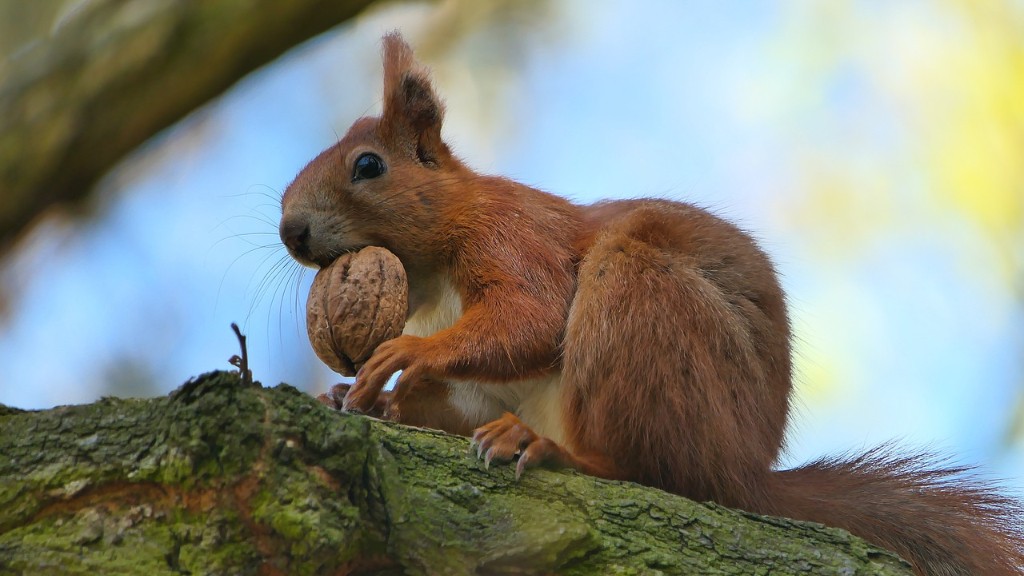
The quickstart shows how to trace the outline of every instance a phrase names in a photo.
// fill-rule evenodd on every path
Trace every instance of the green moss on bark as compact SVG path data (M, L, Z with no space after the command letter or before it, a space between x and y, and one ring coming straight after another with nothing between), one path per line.
M299 574L346 573L387 574L490 574L513 573L610 574L909 574L905 563L841 531L782 519L761 517L688 500L631 484L605 481L566 471L532 470L517 482L509 465L486 468L468 452L467 439L334 412L291 387L244 386L235 374L213 373L190 382L167 397L148 400L103 400L94 404L34 412L0 411L0 573L67 574Z
M215 512L196 514L156 511L148 504L125 508L87 507L67 515L53 516L4 533L0 539L0 569L11 574L67 574L71 575L118 574L132 575L257 573L261 558L235 518Z

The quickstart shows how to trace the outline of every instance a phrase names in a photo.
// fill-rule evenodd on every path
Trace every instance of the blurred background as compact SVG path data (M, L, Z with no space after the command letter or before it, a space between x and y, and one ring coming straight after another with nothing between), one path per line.
M316 360L305 338L304 299L313 274L290 261L276 238L280 194L309 159L340 137L355 118L380 111L379 37L399 28L433 71L436 86L447 102L446 138L469 164L580 201L653 195L694 202L741 224L773 255L789 299L796 340L797 391L785 465L826 454L861 449L889 440L957 455L957 462L980 464L1018 489L1024 482L1024 1L851 1L493 1L451 0L432 3L374 3L364 13L286 53L136 149L100 181L91 202L41 218L0 263L0 403L28 409L94 401L103 395L146 396L165 394L193 376L227 365L238 346L228 324L236 320L248 336L253 375L268 386L283 381L314 394L340 380ZM46 41L88 1L0 2L0 56L7 65Z

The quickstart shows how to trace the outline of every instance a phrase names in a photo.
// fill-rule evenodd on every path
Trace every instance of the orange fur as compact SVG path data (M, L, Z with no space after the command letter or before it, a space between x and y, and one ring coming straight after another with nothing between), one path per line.
M386 411L399 420L466 434L474 427L479 454L489 461L518 459L517 472L538 464L570 466L598 476L633 480L700 500L838 526L907 557L919 574L1020 574L1024 556L1019 504L953 469L931 468L926 457L896 457L881 449L856 457L818 461L794 470L772 471L782 444L791 393L790 331L783 295L768 257L738 228L692 205L653 199L607 202L584 207L506 179L475 174L454 156L440 137L444 108L409 48L396 33L384 37L384 115L358 120L340 142L313 160L287 189L282 202L281 237L297 260L322 267L343 252L375 244L393 251L408 269L411 320L405 335L380 345L343 399L345 409ZM387 169L368 178L356 178L355 162L366 153L377 154ZM388 377L403 371L393 395L380 395ZM554 431L561 443L535 432L527 421ZM560 402L560 410L544 410L549 396Z

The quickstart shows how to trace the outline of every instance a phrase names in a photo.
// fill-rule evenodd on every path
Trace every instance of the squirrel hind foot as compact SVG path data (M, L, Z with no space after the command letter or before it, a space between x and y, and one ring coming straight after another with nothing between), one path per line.
M541 466L552 468L572 468L586 474L612 479L623 477L610 460L602 454L575 454L549 438L538 435L516 416L507 412L499 418L476 429L472 437L472 441L477 457L483 459L487 468L492 461L505 462L513 460L518 455L515 472L518 480L526 469Z

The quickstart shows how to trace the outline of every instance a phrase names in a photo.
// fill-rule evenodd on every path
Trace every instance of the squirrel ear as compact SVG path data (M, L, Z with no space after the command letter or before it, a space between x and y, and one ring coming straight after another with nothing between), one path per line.
M426 70L416 63L412 50L397 31L386 35L383 40L384 80L384 93L383 112L380 124L382 138L386 143L407 151L424 164L434 166L451 154L441 137L444 107L435 93Z

